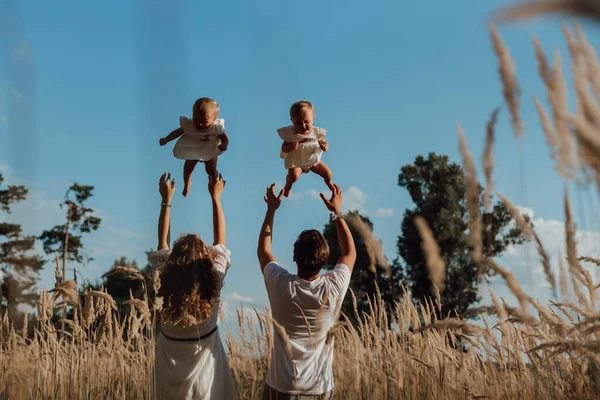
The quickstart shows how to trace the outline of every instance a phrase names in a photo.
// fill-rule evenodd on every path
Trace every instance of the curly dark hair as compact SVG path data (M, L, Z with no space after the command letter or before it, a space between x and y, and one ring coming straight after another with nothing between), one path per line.
M221 282L217 273L213 268L213 263L207 247L199 236L194 234L188 234L180 237L174 244L161 276L161 286L158 292L159 296L163 297L165 304L161 312L161 318L163 322L187 328L193 325L193 321L200 322L211 316L214 302L220 299Z
M298 267L299 274L300 273L308 276L318 274L329 258L329 247L323 235L317 230L305 230L299 235L294 245L293 257Z

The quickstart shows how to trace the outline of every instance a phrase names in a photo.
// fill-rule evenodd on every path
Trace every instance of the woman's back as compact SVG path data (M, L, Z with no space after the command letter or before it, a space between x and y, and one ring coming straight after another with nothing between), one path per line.
M223 347L217 328L219 312L219 301L213 301L212 312L207 319L188 327L182 327L169 324L161 324L161 332L157 342L155 367L156 375L157 397L163 399L236 399L237 395L234 382L229 367L226 353ZM230 252L222 245L208 247L213 261L213 268L220 278L220 287L230 265ZM168 256L168 252L151 252L151 264L159 268Z

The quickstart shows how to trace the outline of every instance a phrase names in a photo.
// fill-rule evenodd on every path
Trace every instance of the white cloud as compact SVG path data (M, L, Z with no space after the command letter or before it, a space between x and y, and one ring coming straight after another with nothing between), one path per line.
M238 325L238 312L243 312L246 327L248 324L247 320L249 318L254 327L258 326L258 318L253 308L254 298L242 296L236 292L231 293L233 294L222 296L223 323L224 331L228 329L234 334L239 334Z
M311 189L309 193L310 197L315 200L321 200L320 195L320 193L315 189Z
M293 200L298 201L302 199L302 195L299 193L292 190L288 198L291 200Z
M236 292L234 292L230 295L225 297L237 302L248 303L253 303L254 301L255 300L251 297L245 297L241 295Z
M345 211L356 210L360 212L366 212L365 207L366 202L368 197L362 192L362 190L355 186L352 186L344 192L344 200L343 207Z
M390 217L394 215L394 210L391 208L381 207L373 211L368 209L367 205L369 198L358 186L351 186L343 192L344 199L343 206L343 212L358 210L362 215L370 215L376 217ZM315 189L311 189L309 192L310 197L315 200L321 201L320 192Z
M379 217L390 217L394 215L394 210L390 208L379 208L379 209L375 211L374 216Z
M532 241L518 246L509 248L502 256L497 259L498 263L513 273L527 294L538 300L543 304L547 304L552 298L551 287L546 278L537 250L536 244ZM544 247L550 258L552 270L556 278L557 286L559 279L559 253L563 259L563 265L566 261L564 258L566 254L564 221L546 220L542 218L532 219L536 231ZM600 233L579 230L576 234L578 256L600 257ZM491 288L498 297L503 297L509 304L515 306L519 304L509 290L505 282L498 277L491 280ZM583 262L582 266L591 272L594 282L599 281L595 269ZM482 293L482 304L491 305L491 300L486 288ZM533 210L519 207L520 211L531 216L535 215ZM559 297L561 291L557 289Z
M6 116L2 115L0 117L0 123L3 125L8 126L9 124L9 120Z
M522 288L529 296L538 301L543 305L549 305L550 300L555 300L552 294L551 286L548 282L544 273L535 242L527 242L511 249L496 259L499 264L514 274ZM546 220L539 218L532 221L543 245L551 259L551 267L559 287L559 250L565 264L565 235L564 222L556 220ZM484 283L480 288L481 305L493 305L489 291L490 289L498 299L504 299L509 306L518 307L519 303L510 291L505 281L499 277L493 277L489 285ZM600 257L600 233L589 231L578 231L575 238L578 242L577 251L578 256ZM485 318L489 326L494 326L497 322L497 317L493 315L486 315ZM592 267L583 263L583 267L590 271L594 281L598 280ZM523 214L534 215L533 210L522 207L517 207ZM499 341L501 336L500 331L494 329L494 334ZM529 310L532 315L537 316L537 312L530 305ZM578 304L571 291L570 300ZM473 322L483 326L483 321L479 319ZM563 299L558 287L559 302Z
M243 315L244 333L245 333L244 337L247 341L249 335L251 335L250 326L254 332L260 327L259 320L259 315L262 317L267 311L263 308L254 308L242 305L233 306L226 300L222 300L222 307L224 317L219 330L223 339L227 338L227 331L239 342L241 338L240 336L239 321L238 317Z
M534 211L530 208L521 206L516 206L519 212L522 216L526 216L526 215L531 219L533 219L535 215Z

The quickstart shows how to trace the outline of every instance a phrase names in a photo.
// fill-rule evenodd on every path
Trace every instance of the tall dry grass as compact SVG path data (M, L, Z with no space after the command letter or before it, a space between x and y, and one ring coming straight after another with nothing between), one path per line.
M436 320L436 298L415 305L406 293L389 315L378 295L367 314L357 315L358 324L336 325L328 334L329 340L335 336L335 396L341 399L521 399L598 398L600 391L600 313L595 305L597 288L583 263L598 265L600 261L578 253L569 200L565 198L566 261L561 256L558 283L543 243L507 198L502 198L527 236L536 240L542 265L557 300L541 305L523 289L514 275L496 260L484 258L480 248L474 246L473 256L503 278L519 305L514 308L490 291L493 304L481 306L468 312L482 317L482 325L455 318ZM81 398L130 399L152 398L156 316L162 305L161 299L150 299L146 286L142 298L130 298L130 314L119 317L114 300L104 291L85 289L80 294L74 281L63 280L58 273L55 290L40 293L36 320L16 326L3 315L0 324L0 398L77 399ZM565 90L558 56L553 66L546 62L540 46L536 44L536 55L552 112L549 118L540 99L535 101L557 168L566 180L584 176L600 184L600 117L596 73L599 65L579 27L575 26L575 36L565 27L576 85L577 109L573 115L566 108ZM267 314L247 309L238 309L238 336L229 332L226 339L231 366L241 399L260 398L274 335L287 335ZM519 113L518 85L513 64L498 32L491 27L492 42L499 56L504 93L517 138L524 133ZM431 233L422 221L418 221L432 278L442 291L444 266ZM488 137L484 160L484 174L488 185L492 185L492 153L494 113L488 128ZM471 192L477 183L474 163L461 134L461 146L468 173L467 184ZM63 321L52 321L53 310L65 305L73 308L73 318L64 321L65 330L56 329ZM483 241L480 215L472 215L469 223L473 240ZM137 271L113 270L131 279L142 279ZM473 202L468 210L479 210ZM155 279L155 294L160 280Z

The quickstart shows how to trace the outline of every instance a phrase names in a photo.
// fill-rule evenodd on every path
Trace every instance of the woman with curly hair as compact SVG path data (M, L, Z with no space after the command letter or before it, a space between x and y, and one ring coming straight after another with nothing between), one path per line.
M214 241L212 246L207 246L199 236L194 234L183 234L170 249L170 215L171 201L175 188L175 181L168 173L161 176L159 186L162 201L158 227L158 249L149 256L152 266L160 271L161 286L158 293L164 303L160 316L160 331L158 335L155 361L156 397L162 399L237 399L237 394L226 354L217 330L221 291L224 278L230 266L230 252L226 247L226 225L220 198L225 183L220 175L217 179L209 178L208 188L212 200Z

